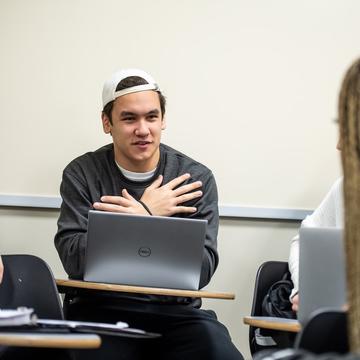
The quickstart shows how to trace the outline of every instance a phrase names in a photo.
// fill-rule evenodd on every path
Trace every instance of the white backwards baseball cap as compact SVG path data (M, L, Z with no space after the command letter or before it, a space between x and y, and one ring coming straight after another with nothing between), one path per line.
M105 82L102 95L103 107L104 107L110 102L121 96L132 93L137 92L149 90L154 90L160 92L159 88L152 76L145 72L139 69L123 69L116 72ZM122 80L132 76L141 77L149 83L142 85L138 85L120 90L116 91L117 86Z

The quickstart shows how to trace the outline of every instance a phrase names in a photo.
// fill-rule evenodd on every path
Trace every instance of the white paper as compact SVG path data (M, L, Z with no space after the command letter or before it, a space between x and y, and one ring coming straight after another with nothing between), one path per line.
M33 313L33 309L24 307L20 307L16 309L0 309L0 326L17 326L33 324L35 319L35 317Z
M37 319L37 323L41 325L58 326L62 326L70 328L86 328L86 327L90 328L94 328L106 330L119 330L128 328L128 324L124 322L119 322L115 324L105 323L90 322L74 321L64 320L42 319Z

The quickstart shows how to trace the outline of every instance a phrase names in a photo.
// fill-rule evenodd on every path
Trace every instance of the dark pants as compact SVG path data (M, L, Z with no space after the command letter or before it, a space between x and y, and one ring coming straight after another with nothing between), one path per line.
M66 317L73 320L92 321L114 323L118 321L123 321L128 323L130 327L162 334L161 338L145 339L137 339L115 336L102 336L102 345L100 349L94 350L84 350L77 352L77 357L83 359L99 359L103 360L120 359L139 360L137 359L180 360L204 359L211 360L242 360L243 358L232 342L227 329L217 319L214 311L207 311L184 305L144 304L127 303L120 306L104 306L81 302L66 306Z
M74 359L70 351L62 349L46 349L42 348L22 347L0 347L0 359L3 360L37 360L45 359L56 360L70 360Z

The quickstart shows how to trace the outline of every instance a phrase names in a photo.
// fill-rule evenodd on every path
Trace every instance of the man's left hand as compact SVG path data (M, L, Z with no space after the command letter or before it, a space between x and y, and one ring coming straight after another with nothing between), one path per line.
M149 215L143 206L133 197L128 193L126 189L122 189L122 196L101 196L101 202L95 202L93 205L94 209L103 211L124 213L133 214L145 215Z

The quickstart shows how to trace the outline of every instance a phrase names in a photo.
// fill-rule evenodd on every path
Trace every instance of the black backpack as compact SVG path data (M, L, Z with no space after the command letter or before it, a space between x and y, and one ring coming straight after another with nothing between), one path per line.
M291 292L293 288L293 284L291 278L290 272L286 272L280 281L275 282L269 289L263 300L262 305L262 316L280 317L293 319L296 318L296 313L292 309L292 305L289 299Z

